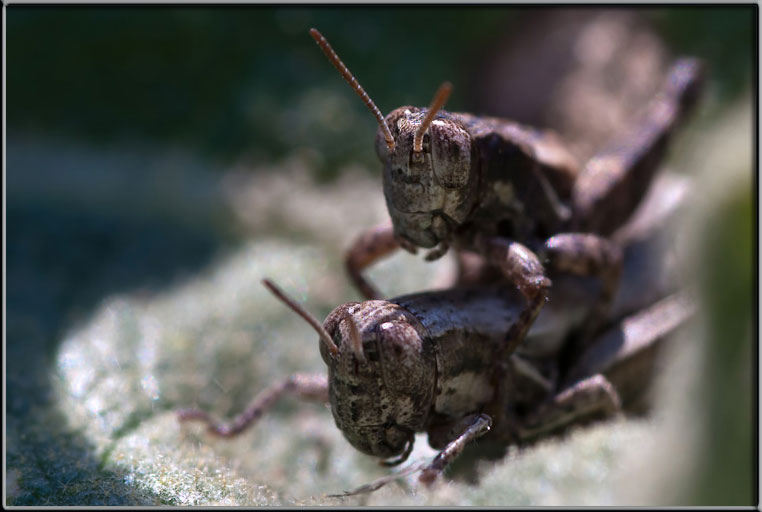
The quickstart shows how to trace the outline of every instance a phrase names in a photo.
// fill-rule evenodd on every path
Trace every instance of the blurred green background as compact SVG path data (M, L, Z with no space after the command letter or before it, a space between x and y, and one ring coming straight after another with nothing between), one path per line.
M6 283L7 455L9 502L16 505L134 504L140 501L127 483L105 467L84 435L70 429L52 391L56 354L65 332L88 318L105 297L125 293L149 296L200 272L250 238L278 232L278 225L252 232L239 225L219 185L225 173L237 169L279 172L279 162L296 154L320 183L332 184L350 169L375 178L378 165L372 147L376 126L368 112L324 58L306 31L313 26L321 30L384 113L403 104L424 105L445 78L456 85L447 109L493 114L500 106L487 104L480 93L485 70L505 49L507 36L532 29L531 21L552 12L553 8L465 7L410 8L404 7L58 7L10 6L5 9L7 28ZM711 76L700 122L707 126L756 90L756 5L742 8L640 8L637 13L663 37L671 53L698 55L707 61ZM748 180L727 193L713 231L723 236L706 244L708 268L730 270L718 277L708 273L706 286L719 301L714 331L724 347L733 346L730 369L757 356L748 342L756 331L751 327L753 230L756 205ZM718 480L709 474L700 488L703 502L720 505L725 497L749 496L750 488L742 477ZM751 403L753 392L746 381L725 391ZM751 409L742 408L745 423L735 435L751 437ZM746 447L721 438L742 452L728 463L747 467ZM89 491L70 482L100 481ZM717 457L728 457L734 449L716 448ZM144 496L145 503L156 503L155 496Z
M12 132L68 136L98 144L139 143L180 146L191 149L203 157L225 162L247 158L268 160L304 147L316 151L325 162L320 168L329 174L337 161L355 157L371 165L375 156L367 149L376 129L360 101L340 87L338 77L305 31L318 26L384 112L401 105L427 103L439 84L446 78L456 84L448 109L473 111L480 68L498 48L501 36L523 31L527 17L539 15L536 8L376 8L364 7L304 8L249 7L221 8L52 8L12 7L8 12L8 125ZM641 9L643 15L657 27L677 54L699 55L709 61L720 102L731 101L749 84L752 23L749 9ZM319 101L332 101L330 118L315 118ZM319 96L327 89L339 91L328 99Z

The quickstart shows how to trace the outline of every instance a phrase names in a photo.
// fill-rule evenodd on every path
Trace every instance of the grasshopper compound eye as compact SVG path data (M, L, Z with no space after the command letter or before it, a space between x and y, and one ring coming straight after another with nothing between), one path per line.
M469 133L457 122L450 120L435 120L430 130L431 134L431 158L433 171L439 184L446 189L458 189L466 186L471 176L472 168L472 142Z

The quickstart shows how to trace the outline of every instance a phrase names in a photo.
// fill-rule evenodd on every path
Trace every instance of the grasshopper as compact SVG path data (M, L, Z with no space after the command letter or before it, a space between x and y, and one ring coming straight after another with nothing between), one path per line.
M663 264L665 259L654 235L679 202L672 200L672 207L648 207L613 237L625 248L623 281L610 313L610 330L594 340L586 350L567 360L561 356L570 334L575 332L595 300L597 281L591 277L561 276L551 291L552 301L542 310L520 347L507 347L504 336L519 321L527 299L515 288L489 275L495 270L477 255L472 271L461 274L459 286L444 291L426 292L390 299L346 303L335 308L322 324L269 280L263 280L270 291L313 326L318 335L321 355L328 368L328 375L295 374L262 391L242 414L229 423L218 423L204 410L188 409L178 412L181 421L198 420L205 422L211 435L233 438L252 425L281 398L288 395L329 403L336 423L348 441L361 452L380 458L385 465L397 465L409 458L416 432L427 432L430 445L440 453L424 465L411 466L405 473L420 470L420 481L430 484L472 441L486 434L501 444L524 444L560 431L572 424L609 416L634 403L648 385L648 359L661 340L691 315L691 302L677 294L649 263L648 280L636 271L646 260ZM675 185L664 184L654 189L655 204L662 205L674 196ZM397 474L360 488L352 493L372 491L402 474Z
M509 120L442 111L452 87L447 81L440 87L428 108L401 106L384 117L323 36L314 28L309 32L326 55L375 116L379 126L374 150L383 164L383 186L391 224L375 228L359 236L346 255L346 268L354 285L367 300L382 296L361 271L401 247L413 253L419 248L431 249L425 259L436 260L451 248L479 253L520 289L528 303L508 335L509 343L517 346L548 299L552 276L564 273L596 276L602 283L600 294L586 321L586 332L594 333L614 297L622 266L621 249L609 236L628 219L643 198L665 152L670 134L696 103L703 83L703 67L697 59L685 58L675 61L662 88L645 111L642 119L631 131L619 135L581 167L554 132L524 126Z

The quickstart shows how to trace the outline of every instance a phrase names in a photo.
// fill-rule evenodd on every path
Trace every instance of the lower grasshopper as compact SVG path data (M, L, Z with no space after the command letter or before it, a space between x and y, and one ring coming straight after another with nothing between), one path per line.
M570 276L559 279L551 292L553 300L543 309L524 341L514 350L508 348L505 335L519 319L527 300L514 288L489 276L495 270L476 255L469 270L461 273L459 286L444 291L419 293L393 299L346 303L335 308L322 324L266 279L263 284L313 326L320 338L320 353L328 368L328 376L299 374L286 378L261 392L244 412L230 423L218 423L202 409L180 410L179 419L205 421L211 434L222 437L234 437L255 423L277 400L288 395L329 403L336 423L346 438L358 451L381 458L386 466L404 462L412 451L415 432L427 432L430 445L441 452L430 462L407 470L421 470L420 480L429 484L474 440L489 432L489 438L502 444L524 444L559 431L572 424L615 414L623 408L635 409L649 380L648 368L658 342L680 325L692 312L691 302L679 294L669 295L672 286L659 276L659 265L646 264L650 281L637 272L645 260L663 265L665 259L654 238L668 211L663 205L675 197L675 186L661 180L653 195L656 199L640 214L614 236L626 249L622 285L610 313L610 329L593 340L584 352L568 354L563 349L595 301L597 280ZM372 491L400 474L359 489L354 492Z

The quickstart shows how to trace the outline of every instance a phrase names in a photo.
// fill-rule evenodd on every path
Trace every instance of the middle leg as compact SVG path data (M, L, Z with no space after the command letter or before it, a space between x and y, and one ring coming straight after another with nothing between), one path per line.
M393 229L390 224L382 224L366 231L356 238L351 247L346 251L345 260L345 268L353 284L366 300L378 299L382 297L381 293L363 274L363 270L377 261L393 253L401 247L399 242L394 235Z
M545 270L536 254L524 245L510 239L499 237L477 238L477 246L488 262L500 269L503 276L511 283L515 284L527 301L527 305L513 324L506 336L506 341L497 357L498 361L505 361L524 339L532 324L547 300L551 282L545 274Z
M600 278L601 288L599 297L590 310L583 324L579 339L583 346L603 324L616 294L622 269L623 252L618 244L597 235L586 233L566 233L553 236L544 243L542 253L546 257L548 266L555 271L581 276L590 276Z
M200 421L206 424L208 432L216 437L229 438L235 437L253 425L282 398L288 395L292 395L304 400L328 403L329 399L328 386L328 381L325 375L315 374L294 374L276 383L259 393L251 402L246 409L229 423L218 422L206 411L194 408L184 409L177 411L178 420L182 422L191 421Z

